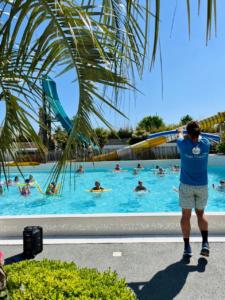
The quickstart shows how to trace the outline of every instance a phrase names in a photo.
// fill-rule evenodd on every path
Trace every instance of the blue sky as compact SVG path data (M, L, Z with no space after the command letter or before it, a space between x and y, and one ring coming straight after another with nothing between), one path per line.
M202 5L200 15L198 17L197 8L197 1L191 0L191 38L189 41L188 30L186 0L177 0L177 8L172 35L170 38L171 26L176 0L162 0L161 8L160 36L163 62L164 90L164 96L162 99L161 88L161 81L159 57L159 51L153 71L149 72L149 63L146 61L145 69L142 80L137 79L136 83L137 87L143 94L136 94L135 97L131 94L127 93L122 98L120 108L129 118L129 121L121 117L109 109L105 109L105 115L115 128L131 126L135 127L140 120L147 115L152 115L156 114L162 117L167 124L175 123L179 122L180 118L188 113L196 119L207 117L225 109L225 1L217 1L217 38L212 32L212 37L206 48L206 1L201 1ZM73 116L76 112L77 98L77 85L71 83L74 76L70 73L56 80L61 101L65 109L69 116ZM0 102L0 109L2 112L2 106ZM150 42L153 40L151 34Z
M176 1L172 0L168 1L164 0L161 5L161 15L160 34L163 62L164 88L164 96L162 100L159 55L158 51L157 60L154 68L150 73L147 61L142 81L137 79L137 87L144 95L140 94L136 94L135 99L132 95L126 94L120 107L126 114L129 118L129 121L106 109L106 114L107 118L116 128L128 126L135 126L144 116L148 115L157 114L163 118L166 123L175 123L179 121L181 117L188 113L196 119L200 119L225 110L225 5L224 1L217 1L217 37L214 36L214 26L212 37L206 48L206 9L205 5L206 1L201 1L202 5L200 15L198 17L197 5L197 1L191 1L191 38L189 41L186 5L186 1L177 1L178 3L172 35L170 38L172 19ZM61 81L57 80L58 84L59 93L66 111L70 115L74 114L77 106L71 107L71 101L75 96L74 86L69 87L70 75L66 75Z

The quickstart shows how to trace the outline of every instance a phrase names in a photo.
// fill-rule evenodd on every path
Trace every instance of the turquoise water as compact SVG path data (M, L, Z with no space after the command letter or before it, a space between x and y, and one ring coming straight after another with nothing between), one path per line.
M178 203L178 193L173 191L173 187L179 187L179 173L172 173L168 167L166 176L161 177L156 175L149 169L140 170L138 175L132 175L132 168L126 168L127 172L115 173L108 169L97 169L91 168L83 174L66 174L64 187L61 196L47 196L40 194L36 188L32 188L30 196L24 197L19 194L18 188L14 186L10 187L0 197L0 215L16 215L51 214L78 214L111 213L134 213L157 212L176 212L180 211ZM209 167L209 198L207 211L214 212L225 212L225 193L216 191L212 189L212 183L217 184L220 179L225 179L225 167ZM111 191L99 194L89 193L84 190L92 188L95 180L99 180L104 188L111 189ZM48 172L34 172L33 175L38 183L43 186L48 177ZM149 192L140 194L133 191L139 180L143 181L144 186L150 190ZM17 174L10 174L11 179ZM29 173L24 176L28 177Z

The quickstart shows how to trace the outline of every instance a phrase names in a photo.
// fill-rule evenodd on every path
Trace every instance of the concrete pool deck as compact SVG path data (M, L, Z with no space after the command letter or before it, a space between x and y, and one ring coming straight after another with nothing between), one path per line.
M204 299L217 300L225 298L225 243L217 242L219 243L210 242L211 256L207 259L199 256L201 244L197 242L192 243L193 255L189 263L181 260L183 249L183 242L153 242L144 242L125 243L71 244L60 244L44 245L44 251L35 258L39 260L45 258L76 262L79 267L83 267L96 268L101 271L110 268L118 273L119 277L125 277L127 283L135 292L139 300L164 300L181 299L185 300L192 299ZM10 257L22 252L22 245L8 246L1 245L0 249L4 251L6 258Z

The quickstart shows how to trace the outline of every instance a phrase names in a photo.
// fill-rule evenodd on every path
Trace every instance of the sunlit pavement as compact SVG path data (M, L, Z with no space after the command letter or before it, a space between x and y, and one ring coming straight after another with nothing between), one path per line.
M183 243L126 243L122 244L118 243L106 244L69 244L45 245L42 253L36 256L36 260L45 258L52 259L58 259L76 262L79 267L88 267L103 270L110 268L118 273L120 277L125 277L128 284L135 292L139 299L160 299L164 300L171 299L225 299L225 243L210 243L210 257L206 259L199 255L201 244L196 242L192 244L193 256L189 262L181 260L183 249ZM16 246L0 246L5 253L6 258L22 252L22 245Z

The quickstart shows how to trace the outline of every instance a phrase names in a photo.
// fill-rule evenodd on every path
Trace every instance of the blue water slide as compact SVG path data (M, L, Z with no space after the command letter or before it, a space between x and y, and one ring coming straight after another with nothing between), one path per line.
M55 81L53 80L48 76L43 76L42 79L42 87L45 94L46 99L50 105L57 121L59 121L64 129L65 129L69 134L72 128L72 123L68 116L64 110L59 99L59 98ZM87 145L91 144L90 140L86 138L80 134L77 134L79 140L87 146Z
M71 121L65 112L62 106L58 96L56 85L55 81L54 81L48 76L44 76L42 80L42 84L43 90L45 94L46 100L50 103L51 107L56 119L61 123L64 129L68 132L70 132L72 128L72 123Z
M159 132L149 135L148 138L150 139L162 136L166 136L175 135L177 134L177 130L172 130L168 131ZM207 133L203 132L202 131L201 136L206 138L210 140L212 140L216 142L220 142L220 136L215 134ZM182 132L185 134L188 132L185 130Z

